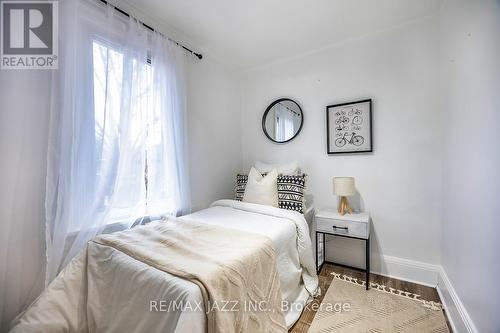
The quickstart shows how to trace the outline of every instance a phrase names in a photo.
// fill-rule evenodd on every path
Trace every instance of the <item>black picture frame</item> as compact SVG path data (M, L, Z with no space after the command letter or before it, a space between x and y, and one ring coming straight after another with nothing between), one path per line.
M351 102L336 104L326 106L326 115L327 137L327 154L330 155L342 154L363 153L369 153L373 152L373 122L372 99L364 99ZM352 150L350 151L346 149L340 150L334 150L335 144L330 142L331 126L330 121L332 121L332 117L330 117L330 112L335 108L341 107L345 107L351 105L359 104L362 103L369 103L368 113L369 111L369 139L370 137L369 146L367 149L359 150Z
M296 138L300 133L303 127L304 121L304 113L299 103L298 103L294 100L290 98L280 98L271 103L266 109L263 115L262 120L262 129L266 137L273 142L279 144L284 144L289 142ZM266 119L269 112L272 108L275 105L284 101L289 101L295 103L298 108L300 112L301 122L298 130L297 131L290 139L282 141L278 141L271 137L267 131L265 124L266 124Z

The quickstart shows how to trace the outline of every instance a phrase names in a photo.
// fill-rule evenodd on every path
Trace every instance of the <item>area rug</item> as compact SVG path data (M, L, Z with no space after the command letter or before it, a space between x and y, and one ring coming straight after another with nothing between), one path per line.
M364 282L352 277L332 272L333 280L310 326L309 333L319 332L323 333L332 332L362 332L379 333L392 332L445 333L449 332L443 312L441 304L435 302L423 300L417 295L374 283L370 283L371 289L366 292Z

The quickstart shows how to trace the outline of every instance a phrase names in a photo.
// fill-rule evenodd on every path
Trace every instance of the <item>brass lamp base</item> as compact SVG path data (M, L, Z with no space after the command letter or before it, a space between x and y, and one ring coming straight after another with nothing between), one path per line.
M341 196L340 201L338 208L338 210L339 214L343 216L347 212L349 212L349 214L352 214L352 208L351 208L347 199L347 197L343 196Z

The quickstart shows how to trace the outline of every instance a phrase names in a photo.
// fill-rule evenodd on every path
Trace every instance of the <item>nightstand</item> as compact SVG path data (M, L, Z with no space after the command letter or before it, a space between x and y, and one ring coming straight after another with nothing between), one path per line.
M363 240L365 241L365 261L366 287L367 291L369 288L370 266L370 217L368 213L359 213L340 215L337 211L331 210L321 210L315 213L316 235L316 266L318 273L324 263L329 263L357 270L362 270L362 269L355 267L339 264L332 262L326 261L325 252L326 245L325 238L325 234L330 235ZM322 235L323 244L322 248L323 262L321 263L321 267L318 268L318 245L319 235Z

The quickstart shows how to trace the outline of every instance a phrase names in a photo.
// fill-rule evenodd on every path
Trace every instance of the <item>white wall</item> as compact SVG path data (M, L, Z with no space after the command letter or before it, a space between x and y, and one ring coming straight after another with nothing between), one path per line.
M435 264L440 263L441 161L441 136L438 85L438 17L431 17L384 32L349 41L318 52L254 70L246 74L243 91L242 128L243 172L256 161L281 162L298 159L309 176L309 190L314 196L316 207L335 207L337 198L332 194L332 176L354 176L361 196L361 206L370 211L373 219L372 249L375 256L372 264L375 271L383 271L385 263L381 263L376 253ZM374 154L326 155L326 122L325 109L327 105L366 98L373 98L373 116ZM279 97L290 97L300 104L304 113L304 126L299 136L285 145L274 144L266 138L261 129L261 117L268 104ZM329 249L330 255L326 258L341 261L354 260L363 265L364 252L362 246L351 241L335 238L336 247ZM331 255L335 249L339 255Z
M241 164L240 105L240 86L238 78L234 72L206 55L201 62L195 58L190 59L188 90L188 115L189 127L191 191L193 210L205 208L213 201L223 198L229 198L233 196L234 177Z
M45 190L46 158L48 131L50 91L50 71L8 71L0 70L0 154L1 158L0 175L0 331L5 331L10 320L15 315L43 289L43 264L45 257L45 211L44 206Z
M500 328L500 292L498 288L498 281L500 274L500 218L497 210L500 199L500 11L500 1L484 0L478 1L455 0L447 2L442 11L441 61L442 106L445 111L443 123L447 126L444 138L444 187L442 249L442 266L462 303L479 332L498 332Z

